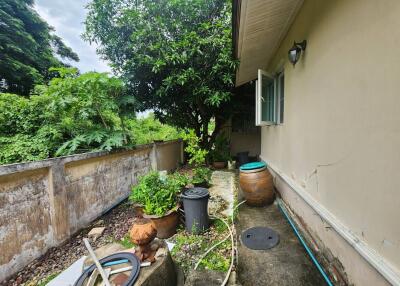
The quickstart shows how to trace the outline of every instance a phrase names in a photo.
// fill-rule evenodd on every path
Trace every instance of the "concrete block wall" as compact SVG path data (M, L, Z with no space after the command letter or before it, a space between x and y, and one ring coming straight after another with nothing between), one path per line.
M51 159L35 162L0 166L0 282L18 271L33 260L44 254L49 248L59 245L80 229L86 226L92 221L123 200L129 195L132 185L136 184L138 177L152 170L174 170L182 161L182 143L179 139L178 140L139 146L133 150L109 153L105 152L96 152Z

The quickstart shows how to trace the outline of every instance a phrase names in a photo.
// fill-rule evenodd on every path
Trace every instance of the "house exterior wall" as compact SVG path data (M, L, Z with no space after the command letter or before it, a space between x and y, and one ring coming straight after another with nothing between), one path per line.
M270 163L277 180L277 188L294 212L301 217L310 232L321 239L325 245L342 264L350 282L356 285L384 285L388 283L356 250L333 229L326 226L309 203L305 202L293 189L293 185L310 197L315 204L326 212L347 231L385 262L398 275L400 267L400 184L398 177L400 158L400 56L398 52L400 45L400 0L377 1L373 0L332 1L306 0L274 57L271 63L265 63L265 70L275 72L284 66L285 78L285 122L281 125L262 127L262 136L261 158ZM299 41L307 39L307 49L294 69L287 59L287 53L294 40Z
M182 161L182 141L177 140L155 144L138 146L135 150L124 151L112 153L102 152L96 152L46 160L35 162L0 166L0 282L17 272L23 267L42 255L51 247L59 245L80 229L87 226L92 221L123 200L130 194L131 186L136 184L138 177L153 169L158 170L174 170Z

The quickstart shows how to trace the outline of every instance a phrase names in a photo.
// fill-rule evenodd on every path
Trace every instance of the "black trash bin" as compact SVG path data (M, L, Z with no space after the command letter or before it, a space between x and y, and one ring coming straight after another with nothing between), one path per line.
M184 190L181 196L183 203L185 218L185 224L186 230L190 233L198 234L206 230L209 226L208 207L209 193L207 189L199 187L195 187Z
M249 152L247 151L245 152L241 152L237 153L237 166L238 168L245 164L250 162L249 156Z

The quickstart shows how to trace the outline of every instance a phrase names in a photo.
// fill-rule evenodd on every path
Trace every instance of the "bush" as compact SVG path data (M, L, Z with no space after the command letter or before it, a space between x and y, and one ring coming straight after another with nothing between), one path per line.
M225 162L231 160L229 145L229 141L226 138L226 137L221 134L219 135L218 135L214 143L213 149L211 150L210 155L211 159L215 162Z
M136 144L146 144L151 143L155 140L171 140L176 139L180 137L179 131L175 128L166 124L162 124L159 120L155 119L154 114L150 113L147 117L134 119L127 121L127 128L132 138L136 138L135 139Z
M148 215L152 215L163 216L169 211L177 207L178 199L178 195L181 191L183 187L187 184L188 180L186 176L178 174L169 175L165 177L160 176L159 172L153 171L139 179L139 183L133 188L130 196L130 200L143 206L144 212Z
M208 155L208 150L202 149L200 146L200 138L196 136L195 132L193 130L189 130L189 131L182 134L182 139L186 142L187 146L185 147L185 151L188 153L189 157L189 164L193 164L196 166L200 166L205 164L207 155Z
M195 185L209 185L211 180L212 171L209 168L205 167L196 167L193 171L192 184Z

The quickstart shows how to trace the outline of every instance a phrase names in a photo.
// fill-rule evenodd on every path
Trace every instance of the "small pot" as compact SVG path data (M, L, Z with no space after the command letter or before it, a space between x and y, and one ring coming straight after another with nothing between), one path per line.
M227 162L225 161L215 161L217 162L213 162L213 164L212 164L215 169L221 169L226 168Z
M193 186L196 187L209 188L210 186L210 184L206 181L204 181L200 183L193 183Z
M143 218L147 218L152 220L157 230L157 237L163 239L164 239L168 238L172 236L176 233L176 229L179 222L179 215L177 211L178 210L171 210L168 212L163 216L149 215L143 214Z

